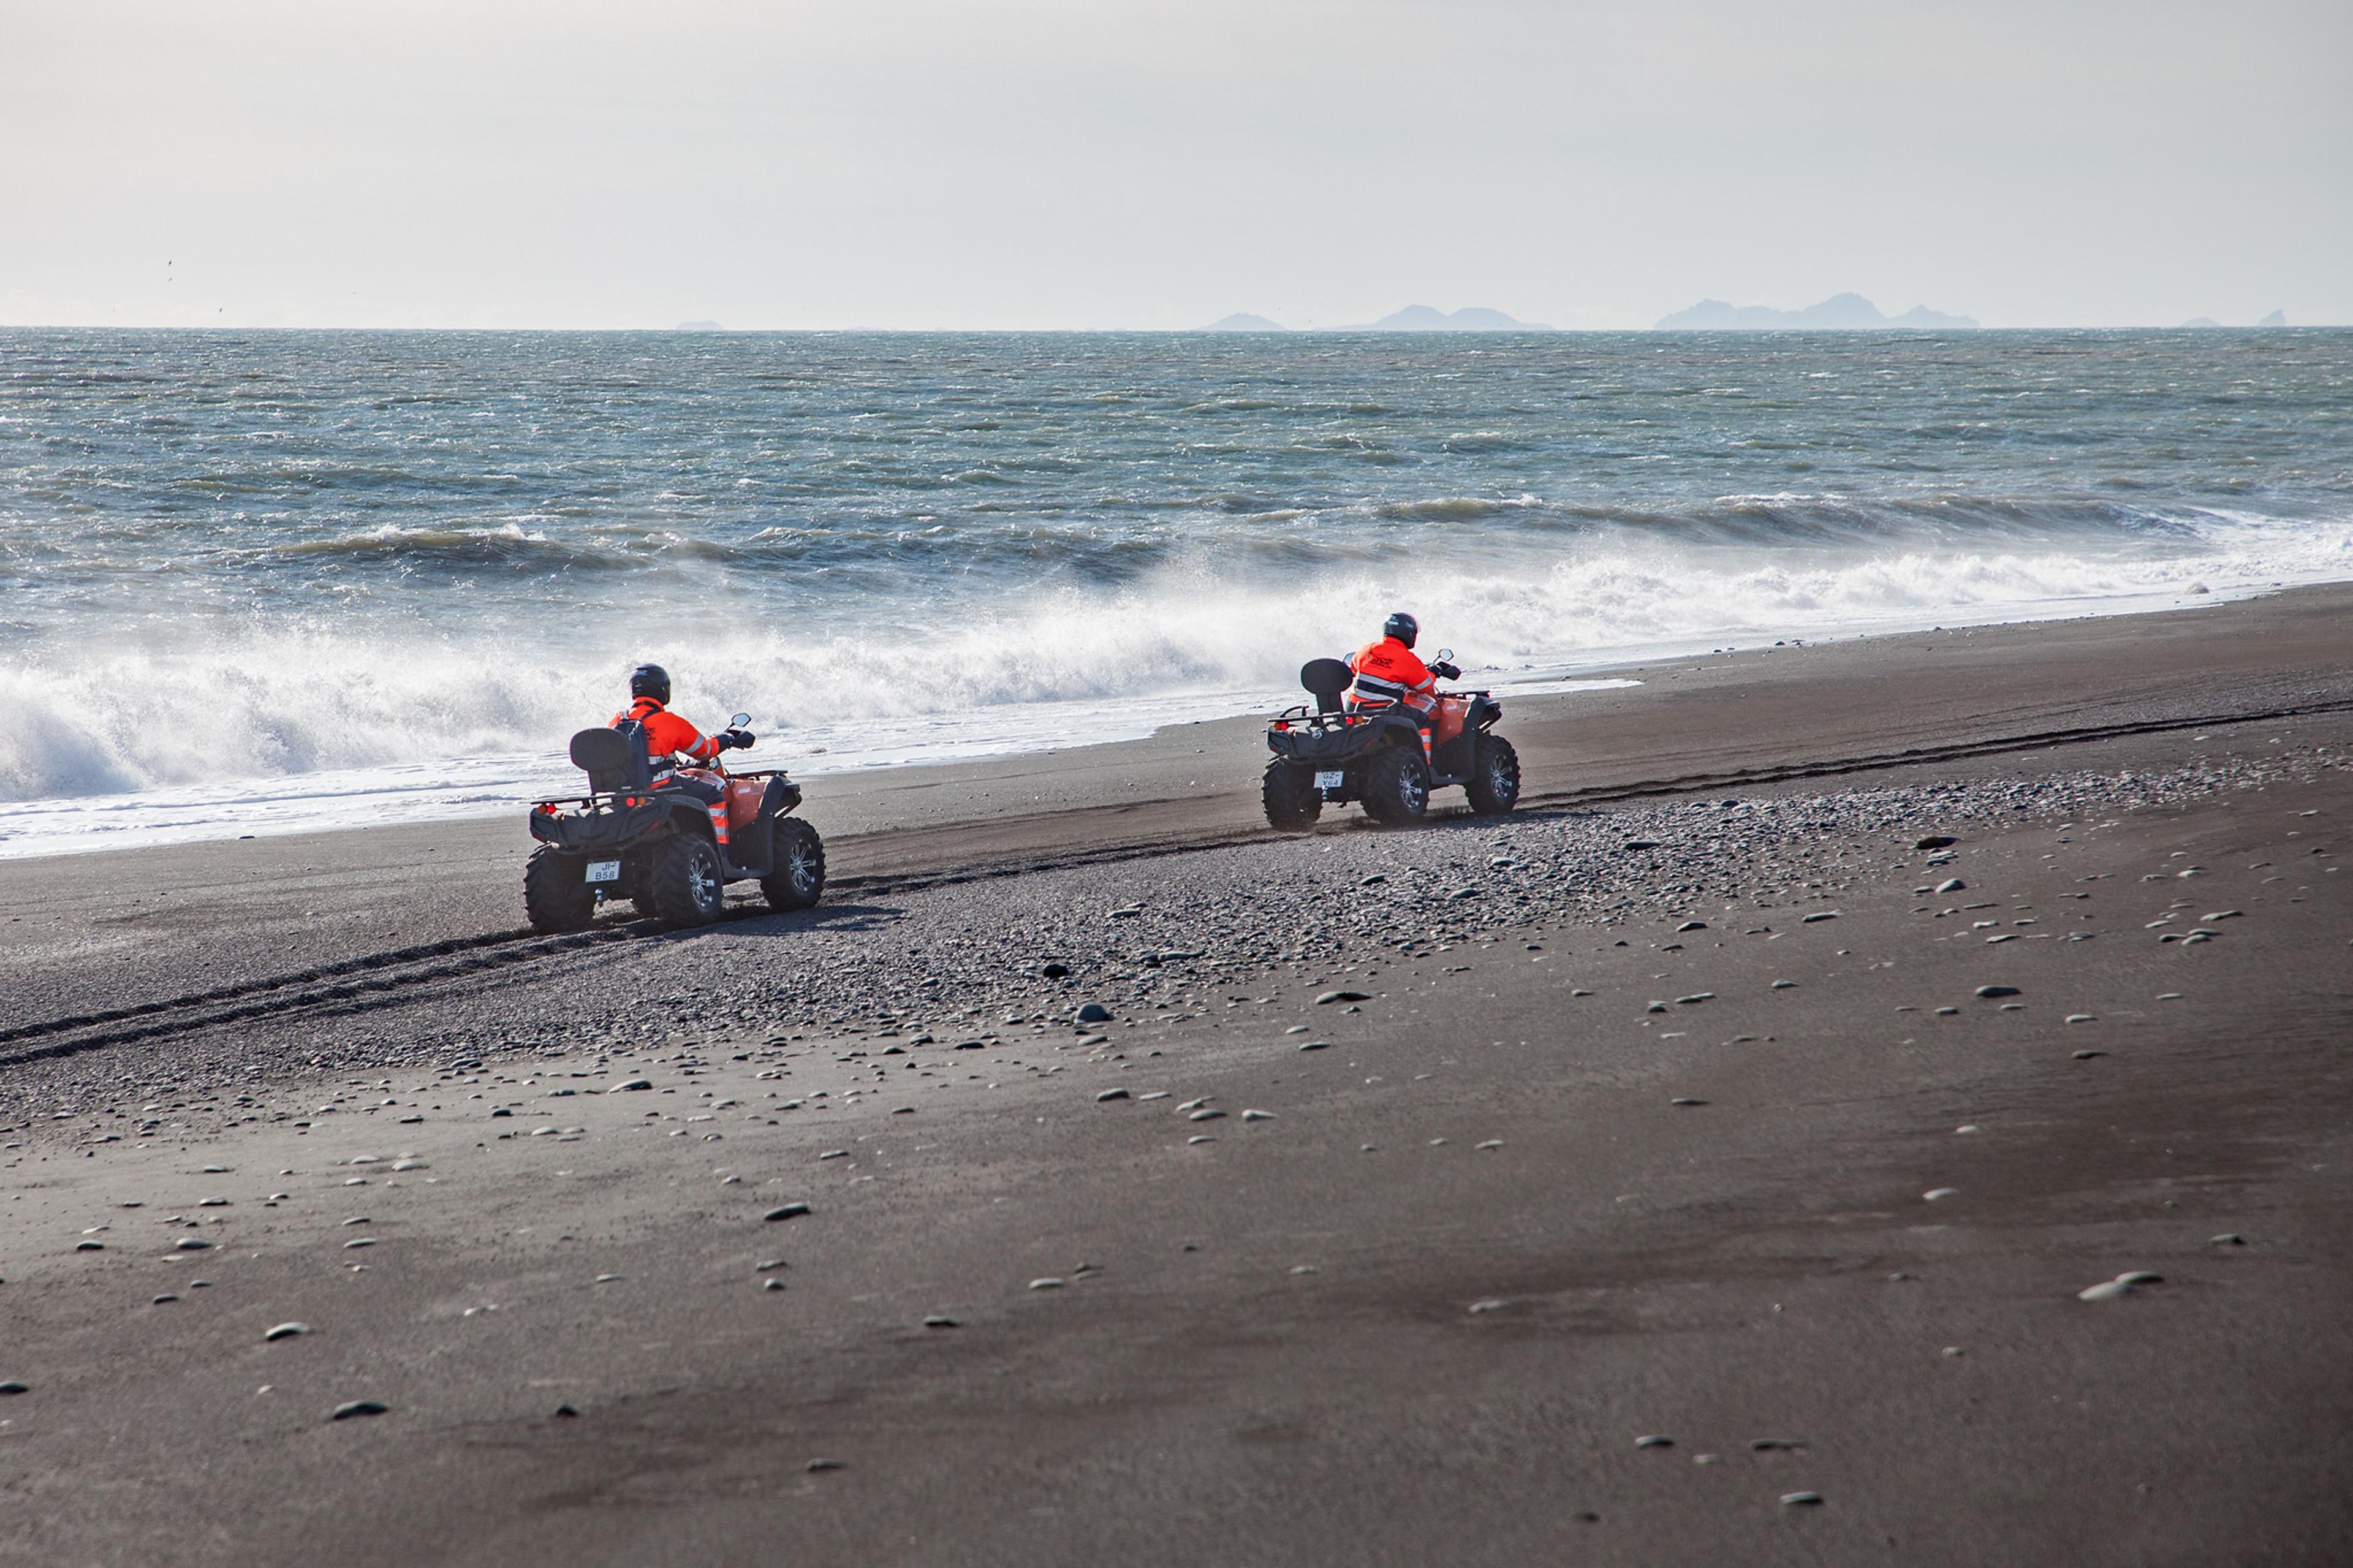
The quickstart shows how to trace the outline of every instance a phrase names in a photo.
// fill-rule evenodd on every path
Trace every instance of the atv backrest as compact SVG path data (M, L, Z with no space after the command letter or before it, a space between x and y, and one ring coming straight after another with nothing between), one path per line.
M588 773L590 788L598 793L650 788L651 769L643 726L631 721L613 727L586 730L575 733L569 747L571 760Z
M1346 663L1338 659L1326 658L1311 660L1301 668L1300 677L1301 686L1317 698L1317 707L1320 713L1337 712L1340 708L1340 695L1354 680L1354 673Z

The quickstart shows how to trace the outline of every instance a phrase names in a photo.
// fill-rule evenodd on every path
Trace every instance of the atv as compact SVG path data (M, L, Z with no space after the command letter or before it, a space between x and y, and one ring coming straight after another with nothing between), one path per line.
M1358 801L1377 823L1396 826L1422 818L1433 789L1461 785L1474 813L1505 815L1516 805L1522 784L1518 759L1511 742L1492 731L1503 710L1484 689L1440 694L1427 758L1413 718L1397 709L1345 711L1340 697L1355 678L1347 663L1323 658L1303 666L1300 684L1317 700L1314 712L1301 704L1273 720L1266 736L1273 757L1263 773L1262 798L1267 822L1278 830L1303 831L1316 821L1324 804ZM1437 663L1445 665L1451 650L1440 650Z
M524 902L529 924L539 932L574 931L590 925L604 900L627 898L638 914L677 928L711 923L723 913L726 882L756 879L770 908L782 912L807 908L818 900L825 880L824 846L813 826L788 815L802 801L801 790L780 770L732 773L718 763L676 770L674 777L703 781L724 790L725 832L713 821L718 808L670 785L674 775L656 775L641 727L626 722L615 727L581 731L570 740L570 759L588 775L589 793L581 798L536 802L529 817L530 832L540 842L525 865ZM730 724L739 731L750 719L737 713Z

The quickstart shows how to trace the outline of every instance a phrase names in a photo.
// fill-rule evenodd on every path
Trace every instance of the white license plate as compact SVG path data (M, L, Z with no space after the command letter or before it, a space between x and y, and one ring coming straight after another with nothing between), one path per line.
M1315 775L1315 786L1320 790L1340 789L1344 785L1345 770L1333 771L1319 771Z
M590 862L586 869L586 880L590 883L616 882L619 879L621 864L618 860Z

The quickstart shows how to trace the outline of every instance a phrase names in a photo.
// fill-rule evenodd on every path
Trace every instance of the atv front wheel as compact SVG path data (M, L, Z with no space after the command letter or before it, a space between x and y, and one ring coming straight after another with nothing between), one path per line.
M649 877L655 910L665 923L682 927L707 924L718 919L724 907L723 869L716 849L710 841L690 834L680 834L660 847Z
M1494 816L1509 813L1516 804L1521 789L1521 773L1515 749L1504 738L1491 734L1478 738L1472 773L1465 789L1474 813Z
M826 878L823 845L816 829L800 819L778 817L772 825L776 871L759 883L772 910L786 912L810 907L818 901Z
M1262 781L1262 803L1268 825L1280 831L1302 831L1318 820L1323 804L1321 794L1314 785L1311 773L1277 758L1267 765Z
M523 881L524 904L528 922L533 930L544 933L578 931L592 923L596 909L595 891L586 881L586 861L581 858L544 846L534 849L528 858Z
M1393 826L1419 821L1426 812L1430 789L1429 769L1419 750L1401 744L1381 749L1367 767L1363 804L1366 812L1378 823Z

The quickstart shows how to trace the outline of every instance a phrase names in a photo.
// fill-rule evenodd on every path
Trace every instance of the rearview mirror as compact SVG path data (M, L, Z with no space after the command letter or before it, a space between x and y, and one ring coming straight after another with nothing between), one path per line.
M748 726L750 720L750 714L744 712L739 712L733 715L729 722L729 727L733 729L741 729Z
M1453 658L1453 649L1442 647L1437 651L1436 662L1451 662Z

